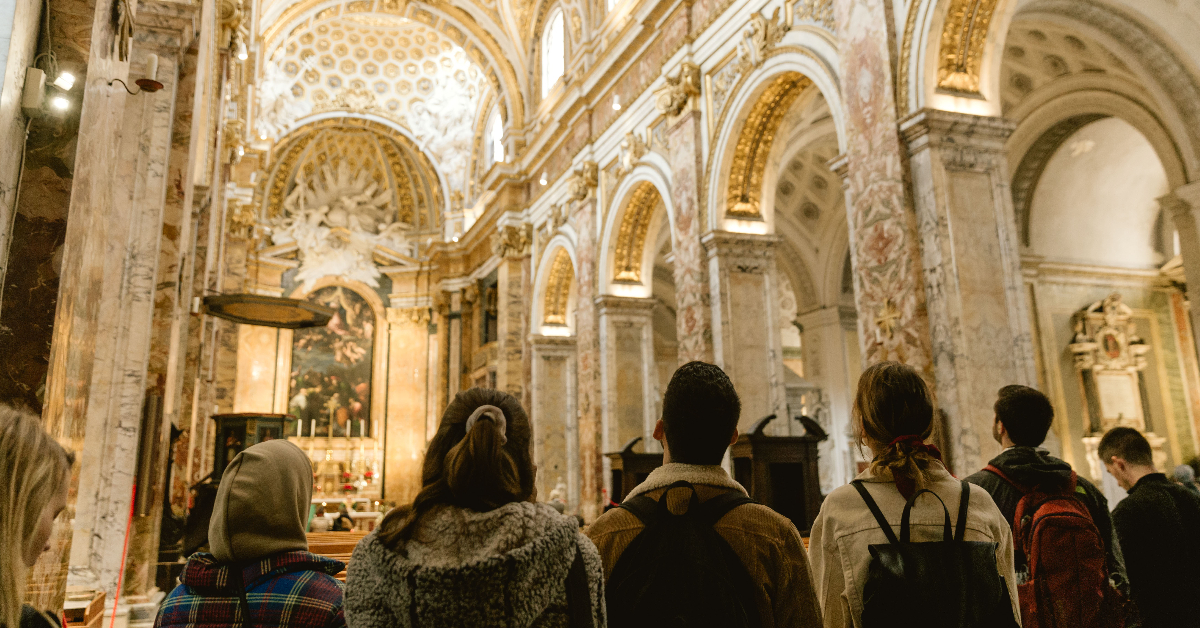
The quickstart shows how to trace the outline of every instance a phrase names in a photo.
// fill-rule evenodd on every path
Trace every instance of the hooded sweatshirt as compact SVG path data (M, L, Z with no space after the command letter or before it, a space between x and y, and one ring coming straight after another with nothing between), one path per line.
M343 563L309 553L305 529L312 488L311 462L301 449L284 440L272 440L249 447L233 459L222 475L209 528L211 554L199 553L189 558L178 585L161 606L154 626L197 628L203 626L280 626L314 628L344 626L342 588L333 576L345 569ZM246 623L238 589L244 590L251 620Z
M1007 449L988 463L1002 470L1012 481L1027 487L1045 486L1050 487L1064 487L1068 484L1072 470L1069 464L1053 456L1045 449L1023 446L1017 446ZM1105 545L1108 568L1113 580L1122 592L1128 594L1128 588L1123 557L1114 529L1106 498L1098 488L1082 477L1078 477L1076 495L1088 509ZM1011 527L1018 503L1024 494L994 473L982 469L965 480L987 490ZM1018 574L1028 569L1021 547L1015 547L1014 565Z
M600 558L593 544L579 532L575 518L562 516L549 505L518 501L484 513L448 505L430 511L421 519L411 539L396 551L385 546L375 531L359 543L352 556L346 582L346 612L348 623L356 628L421 628L460 627L485 628L534 627L569 627L567 579L578 550L582 555L590 594L593 625L599 628L605 626Z

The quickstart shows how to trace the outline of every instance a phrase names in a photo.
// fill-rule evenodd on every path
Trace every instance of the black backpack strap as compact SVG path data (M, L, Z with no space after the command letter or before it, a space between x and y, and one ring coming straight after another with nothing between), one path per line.
M921 494L927 493L936 498L943 507L944 515L943 542L950 542L953 537L950 516L943 500L936 493L929 489L920 489L914 493L908 500L902 516L901 529L901 533L900 537L902 542L908 543L910 539L910 521L911 511L917 500Z
M954 540L957 542L963 542L966 528L967 514L969 502L970 489L970 485L967 481L962 481L962 491L961 495Z
M888 540L892 544L899 544L899 540L890 526L877 504L870 495L863 484L862 480L856 480L850 483L859 493L884 532Z
M593 628L594 624L592 610L590 590L581 549L577 543L575 557L567 576L567 592L569 620L569 628Z
M252 628L254 625L252 621L242 573L242 567L237 563L231 563L229 567L231 574L229 585L237 589L239 597L239 603L243 616L242 625Z
M626 499L617 506L631 513L641 521L647 527L657 520L658 508L658 502L644 494L634 496Z
M740 491L736 490L728 490L700 504L698 515L706 522L709 527L716 524L721 518L734 509L742 505L757 502Z

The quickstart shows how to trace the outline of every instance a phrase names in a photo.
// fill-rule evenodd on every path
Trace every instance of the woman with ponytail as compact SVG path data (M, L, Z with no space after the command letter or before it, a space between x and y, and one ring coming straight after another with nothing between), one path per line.
M428 445L423 466L422 487L412 503L389 511L377 529L356 546L348 569L345 592L347 624L355 628L395 628L532 626L551 628L601 628L605 625L600 557L593 545L578 529L575 518L560 514L548 504L536 502L531 445L532 426L517 399L501 391L475 388L458 394L444 412L438 431Z
M864 589L872 561L871 545L887 545L900 526L906 504L911 503L910 540L915 543L942 540L946 517L958 512L965 484L954 478L942 462L939 448L926 442L933 436L935 412L932 395L922 377L912 368L896 362L882 362L869 367L860 378L853 409L853 420L860 446L867 446L874 456L869 467L857 476L854 483L838 488L826 497L810 534L810 560L826 627L863 626ZM970 484L964 540L997 543L996 565L1006 584L1014 611L1019 618L1013 563L1013 543L1008 524L985 489ZM885 532L867 502L869 497L893 530ZM897 615L929 616L929 608L896 609ZM909 501L924 489L933 493L938 499L926 494Z
M48 548L54 522L67 505L67 493L73 456L43 430L39 417L27 411L0 405L0 493L3 497L0 507L0 628L39 628L59 625L56 613L44 612L24 604L28 569L34 566L40 555Z

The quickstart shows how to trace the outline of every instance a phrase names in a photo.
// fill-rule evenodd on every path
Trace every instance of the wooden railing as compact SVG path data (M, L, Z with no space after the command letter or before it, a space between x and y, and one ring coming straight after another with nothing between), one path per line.
M356 531L323 532L307 533L309 552L348 564L355 547L361 539L365 537L368 532L355 530ZM340 580L345 580L345 570L335 576Z

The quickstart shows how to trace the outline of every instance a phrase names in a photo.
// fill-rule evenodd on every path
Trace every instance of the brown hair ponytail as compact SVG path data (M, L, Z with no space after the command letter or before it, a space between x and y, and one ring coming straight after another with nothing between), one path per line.
M880 362L866 369L860 378L854 405L854 413L858 421L860 443L865 442L876 454L870 468L873 474L882 476L884 469L893 476L901 493L907 497L916 488L924 488L928 483L928 469L939 463L940 455L936 448L922 443L932 436L935 428L933 399L928 386L918 373L909 366L895 362Z
M458 394L445 410L437 432L428 445L422 471L422 488L411 504L396 508L387 514L381 524L379 536L384 545L395 551L402 551L422 517L437 506L450 505L481 511L489 511L508 503L530 500L533 494L535 472L530 448L531 428L528 417L518 401L510 395L498 390L474 388ZM478 410L485 406L495 406L494 410L479 416ZM503 415L502 419L487 416L497 410ZM466 426L473 415L477 415L469 431Z

